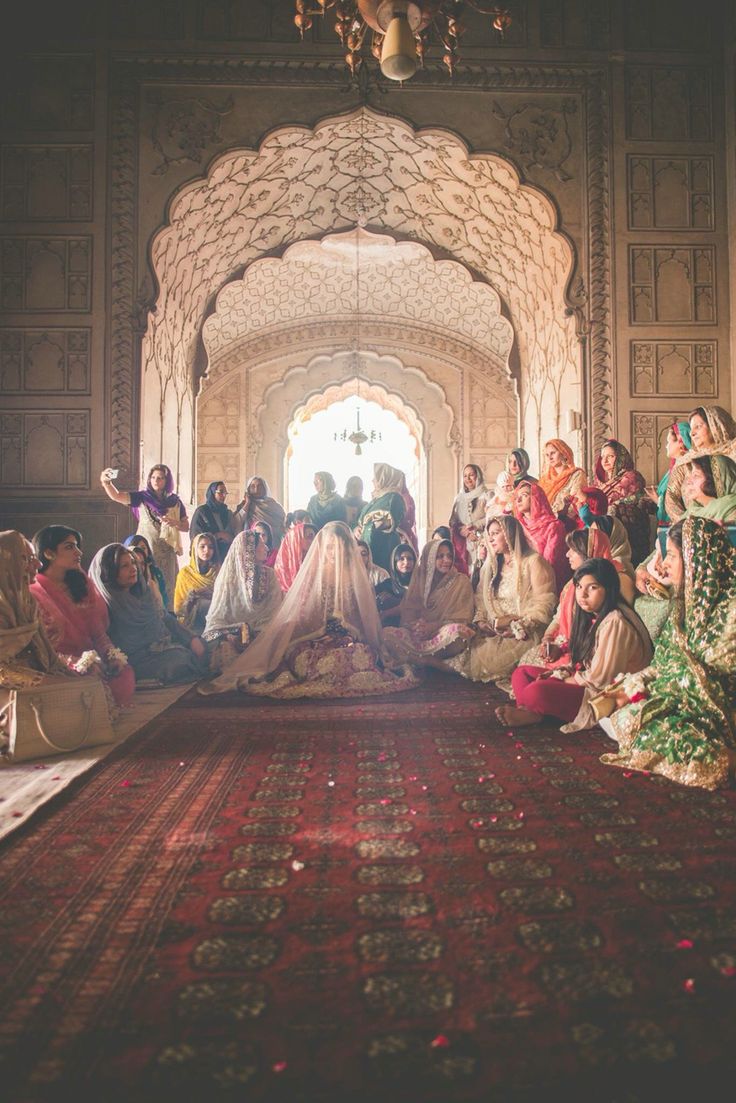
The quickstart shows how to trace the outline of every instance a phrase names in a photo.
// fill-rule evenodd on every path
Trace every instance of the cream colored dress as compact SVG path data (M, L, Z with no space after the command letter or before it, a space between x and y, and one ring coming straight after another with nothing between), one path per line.
M507 677L532 644L538 643L551 620L557 603L554 574L551 566L538 553L531 553L526 556L505 557L497 593L492 593L491 584L495 569L495 560L491 555L485 561L475 599L476 609L474 621L492 623L497 617L512 616L524 638L479 635L472 639L467 649L457 656L445 661L445 666L474 681L488 682Z
M638 672L649 666L653 653L652 642L644 624L633 610L621 606L604 618L597 633L594 653L588 666L572 675L573 679L584 688L584 697L577 715L572 721L560 729L568 733L592 727L597 723L598 716L591 705L591 700L615 680L617 675Z

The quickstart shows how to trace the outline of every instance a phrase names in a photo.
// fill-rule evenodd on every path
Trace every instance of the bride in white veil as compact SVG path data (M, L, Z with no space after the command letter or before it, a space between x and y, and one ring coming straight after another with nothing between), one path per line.
M391 661L384 651L382 630L374 593L356 542L347 524L331 521L320 530L279 610L255 640L214 682L200 688L203 693L217 693L237 689L252 694L280 697L335 697L390 693L418 685L418 679L409 666L388 668Z

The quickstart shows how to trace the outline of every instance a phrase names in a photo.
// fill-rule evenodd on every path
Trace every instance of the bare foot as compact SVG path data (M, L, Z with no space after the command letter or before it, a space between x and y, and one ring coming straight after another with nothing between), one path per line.
M541 718L538 714L525 709L519 708L509 705L499 706L495 711L495 715L501 724L513 727L528 726L540 722Z

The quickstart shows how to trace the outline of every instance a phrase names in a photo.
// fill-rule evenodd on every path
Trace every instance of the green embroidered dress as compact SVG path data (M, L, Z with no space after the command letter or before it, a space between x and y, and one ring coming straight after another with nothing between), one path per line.
M656 644L653 664L645 673L647 698L615 711L610 719L610 729L619 744L619 753L601 756L605 764L653 771L682 784L714 789L727 785L735 759L736 735L736 555L721 524L699 517L687 518L683 528L684 595L675 601L672 614Z

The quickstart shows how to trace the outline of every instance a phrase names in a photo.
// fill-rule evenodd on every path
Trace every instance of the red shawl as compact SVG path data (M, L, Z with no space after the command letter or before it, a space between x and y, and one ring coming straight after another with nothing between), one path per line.
M95 650L102 656L113 646L108 634L109 618L107 606L89 579L88 592L83 602L75 603L66 592L52 585L44 574L39 573L30 588L39 606L47 632L57 651L61 654L79 658L84 651Z
M551 565L555 574L558 595L571 575L571 570L566 557L565 530L564 524L556 517L543 490L536 484L523 482L515 489L513 511L515 517L521 524L534 549ZM523 487L528 487L531 495L531 504L530 511L524 515L519 512L516 499L516 492Z
M283 592L287 592L291 587L301 566L308 549L305 537L303 522L296 522L287 532L280 545L274 563L274 569Z

